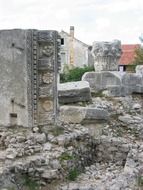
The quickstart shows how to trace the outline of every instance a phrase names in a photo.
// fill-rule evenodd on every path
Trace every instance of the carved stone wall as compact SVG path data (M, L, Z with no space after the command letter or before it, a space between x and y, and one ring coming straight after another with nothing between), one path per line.
M0 94L0 126L3 125L7 126L10 125L19 125L27 127L27 126L31 127L44 124L53 123L56 121L58 106L57 83L58 71L60 67L60 58L59 54L60 48L60 37L56 31L25 30L18 29L14 30L0 30L0 77L1 75L0 86L1 91Z
M57 79L58 71L60 67L60 58L59 54L60 48L60 37L56 31L45 31L31 30L32 42L32 56L31 54L32 60L31 59L32 68L31 72L32 78L32 82L31 87L32 97L31 101L32 105L32 112L33 124L34 126L47 124L52 123L54 123L57 117L58 104L57 85Z
M57 116L57 108L58 104L57 99L58 101L57 88L57 77L58 71L60 67L60 57L58 53L59 53L60 43L59 38L60 38L57 32L51 31L39 31L37 35L38 39L38 45L39 49L38 56L38 71L39 85L39 89L38 94L39 92L38 109L38 114L39 124L52 123L56 120Z
M30 72L31 74L31 52L30 54L31 48L31 35L28 35L28 31L16 29L14 30L0 30L0 126L18 125L29 126L31 125L31 112L32 105L31 103L29 104L31 88L30 84L31 79L31 75L27 74ZM28 57L27 50L29 46L29 51L30 55L28 60ZM29 94L29 96L26 95ZM26 61L29 60L28 62Z

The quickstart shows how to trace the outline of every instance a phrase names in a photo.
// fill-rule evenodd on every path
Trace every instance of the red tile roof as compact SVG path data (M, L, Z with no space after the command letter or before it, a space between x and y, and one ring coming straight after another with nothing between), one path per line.
M138 44L129 44L131 45L127 44L123 44L125 45L122 45L122 55L119 61L120 66L121 65L125 65L132 64L134 60L135 56L135 50L141 46Z

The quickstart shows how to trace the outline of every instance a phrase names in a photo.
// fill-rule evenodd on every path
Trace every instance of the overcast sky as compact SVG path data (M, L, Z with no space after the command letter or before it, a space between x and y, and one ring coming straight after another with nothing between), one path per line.
M75 26L75 37L84 42L91 45L93 41L110 41L114 39L119 39L123 43L140 43L139 37L143 31L143 0L0 0L0 29L19 28L24 28L49 29L61 31L62 30L69 32L70 25Z

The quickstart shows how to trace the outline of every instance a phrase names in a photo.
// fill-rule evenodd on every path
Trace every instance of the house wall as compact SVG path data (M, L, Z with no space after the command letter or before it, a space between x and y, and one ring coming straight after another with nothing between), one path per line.
M61 45L61 70L63 71L64 64L65 65L70 65L72 67L70 56L72 54L74 62L73 66L78 67L84 67L86 65L92 66L94 63L94 61L89 49L88 50L88 46L74 38L72 42L70 35L69 35L64 32L60 32L61 38L64 38L64 45ZM70 51L73 49L73 52Z
M28 84L27 74L26 53L26 31L22 30L2 30L4 31L0 31L0 125L7 125L14 124L17 120L17 124L19 125L28 126L28 98L27 94ZM15 113L16 115L17 113L17 118L16 117Z
M63 71L64 65L69 65L70 63L70 40L69 36L68 36L64 33L59 34L62 36L60 37L64 39L64 45L61 45L61 71Z
M94 58L90 50L88 50L88 64L90 67L94 67Z
M87 67L88 63L88 47L85 47L85 45L81 43L74 39L73 43L74 53L74 65L78 67L82 67L86 65Z

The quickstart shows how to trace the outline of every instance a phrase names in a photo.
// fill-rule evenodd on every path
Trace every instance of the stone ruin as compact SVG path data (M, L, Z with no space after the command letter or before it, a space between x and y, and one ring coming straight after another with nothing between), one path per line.
M58 71L60 67L60 37L56 31L30 30L6 30L0 32L0 74L1 78L0 87L1 87L0 100L0 189L5 190L13 189L18 190L24 190L28 188L28 184L36 185L36 189L63 190L101 190L105 189L112 190L138 190L138 185L142 184L142 180L137 185L137 179L143 176L143 142L143 110L142 99L135 97L122 97L114 98L114 100L103 97L91 97L90 88L94 91L107 90L111 95L118 96L125 96L134 92L142 93L143 89L143 70L142 66L137 66L135 74L131 74L116 72L119 55L115 48L118 43L113 48L107 43L108 48L101 48L94 60L98 59L102 66L99 70L101 72L92 72L86 73L82 78L88 82L81 81L67 87L61 85L59 89L59 103L70 104L66 106L61 106L60 112L61 116L61 121L56 123L58 108L58 101L57 83ZM71 182L76 172L78 172L74 182ZM87 105L80 102L89 101ZM12 126L8 129L4 126ZM73 101L77 105L72 105ZM19 127L20 125L28 128ZM18 128L14 126L18 124ZM115 60L112 56L115 55Z
M14 30L4 30L0 31L0 74L1 78L0 87L1 91L0 96L0 125L5 125L7 126L12 125L31 126L44 125L42 124L52 123L56 120L57 110L58 105L57 100L57 81L58 71L60 67L60 57L59 53L60 49L60 37L57 31L39 30L24 30L16 29Z
M95 70L96 72L105 71L118 71L118 62L120 58L122 53L121 48L121 42L119 40L115 40L112 42L96 42L96 40L93 44L92 50L92 54L94 58L94 64Z
M94 42L93 44L92 53L94 57L95 63L94 62L95 72L88 72L83 75L82 80L84 81L88 81L91 89L95 93L103 92L104 95L113 96L123 96L130 95L134 93L137 93L142 94L143 92L143 77L142 66L137 66L136 71L136 73L132 73L120 72L118 70L118 62L122 52L121 51L121 42L117 40L116 40L112 42Z

